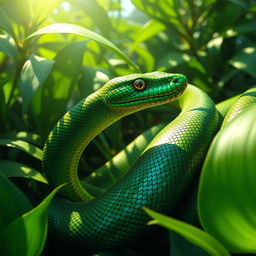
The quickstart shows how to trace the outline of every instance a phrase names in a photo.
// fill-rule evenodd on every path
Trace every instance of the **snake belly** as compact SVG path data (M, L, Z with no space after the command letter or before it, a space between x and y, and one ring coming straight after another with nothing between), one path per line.
M43 167L50 183L53 187L63 183L68 183L57 198L53 200L49 208L49 223L50 231L61 241L91 253L115 248L129 243L137 239L149 228L145 225L149 219L142 207L147 207L165 214L170 212L174 208L197 174L210 143L219 126L219 118L213 102L204 92L192 85L188 85L186 90L187 81L185 77L181 75L158 72L130 75L112 80L96 92L74 106L57 124L50 135L44 149ZM80 157L85 147L95 136L109 125L123 116L151 106L165 103L176 98L181 111L178 117L161 130L149 144L125 176L107 191L95 198L84 189L79 182L77 175L77 168Z

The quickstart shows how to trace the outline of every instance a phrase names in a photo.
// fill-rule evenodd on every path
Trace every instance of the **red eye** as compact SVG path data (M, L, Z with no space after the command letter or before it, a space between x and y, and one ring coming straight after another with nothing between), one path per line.
M145 89L146 87L146 82L142 79L136 79L133 83L133 85L136 90L141 91Z

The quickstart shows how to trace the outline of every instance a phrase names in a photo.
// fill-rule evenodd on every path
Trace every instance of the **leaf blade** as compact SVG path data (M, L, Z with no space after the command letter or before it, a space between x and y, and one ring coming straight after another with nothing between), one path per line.
M0 233L4 230L6 226L21 215L28 211L32 209L32 205L31 204L22 192L11 182L0 172L0 207L1 211L0 218Z
M39 255L43 249L46 239L48 227L48 222L47 215L48 207L52 200L55 195L63 185L61 185L56 188L36 207L15 220L4 230L0 236L0 250L4 255L9 256L18 256L22 255L27 256L32 256ZM15 244L15 246L12 245Z
M0 164L1 168L0 172L6 176L7 177L19 177L30 178L40 182L48 184L47 180L42 176L42 174L33 168L24 164L12 161L0 159Z
M42 160L42 157L43 153L41 149L25 141L20 140L6 139L0 139L0 145L1 145L14 148L21 150L30 155L40 160Z
M69 33L79 35L88 38L97 42L101 44L112 51L123 59L129 64L138 72L140 71L136 64L119 49L114 44L104 37L90 30L80 26L72 24L62 23L58 23L50 25L49 25L38 30L32 34L27 37L27 39L31 38L32 37L41 35L49 33Z
M164 215L156 212L147 208L144 208L147 214L153 218L154 219L148 223L151 224L157 224L164 227L176 232L181 235L189 241L200 247L209 253L210 255L215 256L230 256L230 255L226 249L214 238L205 232L189 224Z

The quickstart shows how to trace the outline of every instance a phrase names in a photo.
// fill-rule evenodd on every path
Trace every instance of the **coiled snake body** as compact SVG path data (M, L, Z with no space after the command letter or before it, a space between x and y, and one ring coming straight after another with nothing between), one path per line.
M44 149L43 167L50 183L54 187L63 183L68 183L60 192L60 196L53 201L49 210L49 222L51 231L62 240L76 246L85 248L88 252L93 252L110 249L127 243L135 239L147 229L145 224L150 219L143 210L144 206L163 213L168 213L174 208L195 177L211 141L219 126L219 116L211 99L199 89L191 85L187 85L187 79L183 75L158 72L143 74L135 74L118 78L111 80L100 89L80 102L62 117L53 130L50 135ZM169 102L176 99L181 111L179 116L160 131L149 144L124 177L107 191L95 198L83 188L78 179L77 168L80 157L84 149L94 137L112 123L124 116L148 107Z

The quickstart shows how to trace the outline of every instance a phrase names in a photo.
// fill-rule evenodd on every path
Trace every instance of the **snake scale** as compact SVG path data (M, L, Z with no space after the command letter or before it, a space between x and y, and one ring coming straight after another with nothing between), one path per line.
M172 74L161 72L153 72L144 74L134 74L113 79L108 82L97 91L81 101L69 110L59 121L50 134L44 148L43 168L52 188L64 183L68 183L53 201L49 208L49 224L51 232L61 241L76 247L82 248L89 253L112 249L130 243L142 235L149 228L145 225L149 219L142 207L147 207L162 213L170 213L176 206L197 175L208 148L220 124L220 116L213 102L208 95L193 85L188 85L187 78L180 74ZM79 160L84 149L94 137L114 122L127 115L149 107L167 103L176 99L181 112L178 117L163 128L147 146L125 175L118 182L105 192L95 197L90 194L79 182L77 171Z

